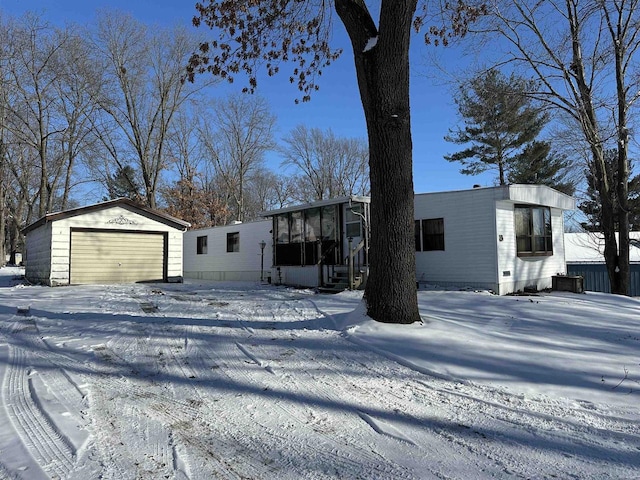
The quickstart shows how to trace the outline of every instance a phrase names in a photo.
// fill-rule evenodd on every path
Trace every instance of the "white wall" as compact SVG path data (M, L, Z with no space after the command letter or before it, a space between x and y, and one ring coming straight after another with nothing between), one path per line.
M498 235L503 235L503 240L498 242L498 254L497 272L499 279L499 287L497 293L504 294L520 291L527 287L532 287L538 290L551 288L551 276L567 272L564 257L564 227L562 210L555 208L550 208L551 214L553 249L553 255L549 256L518 257L516 251L514 208L514 202L503 201L496 204L496 227Z
M272 267L269 273L271 277L271 283L277 285L281 284L290 286L314 288L320 286L319 273L319 268L315 265L310 266L288 266Z
M511 293L531 286L540 290L551 287L551 276L565 271L562 209L552 207L575 208L575 201L570 197L547 187L532 185L514 185L505 187L480 188L468 190L415 195L415 219L444 218L445 242L445 251L416 252L417 281L447 286L487 288L499 294ZM553 247L555 252L552 256L528 257L518 257L516 249L514 207L516 203L527 203L551 206Z
M445 251L416 252L416 262L417 280L421 282L494 289L497 285L496 265L497 260L495 224L495 189L476 189L478 190L422 194L415 195L415 219L444 218Z
M115 206L111 207L51 221L40 227L29 232L27 236L27 256L34 254L38 257L45 255L44 249L49 250L50 271L46 279L40 278L38 281L55 286L69 284L70 252L70 246L71 228L91 228L105 230L168 232L167 271L168 281L180 281L183 275L182 270L182 231L172 227L122 206ZM37 238L42 235L41 231L47 230L51 245L40 242L34 246L34 252L29 246L31 237Z
M35 283L43 283L48 284L51 272L51 251L50 247L51 231L51 224L46 224L28 233L26 238L25 255L23 260L25 263L25 278L29 281Z
M260 242L265 240L266 244L264 251L264 279L272 264L272 237L271 233L272 223L270 219L259 221L187 231L184 235L184 278L215 280L250 281L259 281L261 276L261 253ZM227 233L239 232L239 252L227 252ZM197 254L197 240L198 236L207 236L207 254Z

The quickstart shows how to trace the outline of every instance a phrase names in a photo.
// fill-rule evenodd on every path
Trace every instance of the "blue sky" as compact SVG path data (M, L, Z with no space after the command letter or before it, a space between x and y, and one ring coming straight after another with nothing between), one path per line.
M442 139L457 122L456 109L452 96L452 89L435 67L430 67L427 57L437 47L420 45L420 37L415 37L412 49L411 105L414 154L414 188L417 193L471 188L474 184L493 185L493 173L472 177L459 174L460 165L445 161L443 155L454 152L457 146ZM357 88L351 49L341 24L336 20L335 45L345 49L341 58L323 72L320 88L309 103L295 105L294 100L299 92L288 82L286 73L260 80L258 93L269 101L278 122L278 136L283 136L298 124L325 129L332 128L335 133L342 136L366 138L366 126ZM96 10L107 7L130 13L144 23L168 25L191 24L196 0L0 0L0 10L16 17L29 10L40 13L53 24L72 22L89 25L95 18ZM460 60L455 48L443 49L437 52L443 63L454 70ZM221 93L243 88L243 79L238 78L233 85L220 87ZM270 168L277 169L279 162L276 156L269 156Z

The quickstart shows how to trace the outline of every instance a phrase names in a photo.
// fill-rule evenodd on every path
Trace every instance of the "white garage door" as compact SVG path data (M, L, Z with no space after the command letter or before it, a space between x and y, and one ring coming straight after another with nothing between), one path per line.
M70 284L88 284L129 283L143 281L162 281L164 277L165 242L163 233L137 233L118 231L71 231Z

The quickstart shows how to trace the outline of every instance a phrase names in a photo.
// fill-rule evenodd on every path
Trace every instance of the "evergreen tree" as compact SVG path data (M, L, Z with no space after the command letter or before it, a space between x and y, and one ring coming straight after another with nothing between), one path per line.
M520 160L524 151L528 149L530 154L542 146L532 144L547 122L546 114L525 94L536 87L533 82L514 75L507 77L496 69L492 69L484 74L473 79L469 84L461 87L459 96L455 101L465 126L450 131L449 135L445 136L445 140L461 145L472 144L468 148L444 157L450 162L460 162L463 166L461 173L468 175L476 175L492 169L498 170L499 185L505 185L510 171L516 162L522 167Z
M515 157L511 167L508 173L508 181L512 184L536 184L545 185L572 196L575 192L575 185L565 177L569 164L566 156L557 154L551 151L551 146L549 142L541 141L536 140L525 146L521 154Z
M110 176L107 180L108 198L104 199L128 198L141 203L143 197L141 193L141 185L138 181L136 171L129 165L118 167L114 175Z
M593 171L589 169L585 171L587 183L586 200L579 204L579 208L587 217L588 221L581 224L586 231L603 232L602 221L602 210L601 205L596 187L596 178ZM629 223L630 231L640 231L640 175L630 175L628 186ZM611 184L615 184L618 180L618 154L616 149L605 150L605 164L607 179ZM619 223L619 207L614 210L614 221L617 231ZM617 205L616 198L613 202Z

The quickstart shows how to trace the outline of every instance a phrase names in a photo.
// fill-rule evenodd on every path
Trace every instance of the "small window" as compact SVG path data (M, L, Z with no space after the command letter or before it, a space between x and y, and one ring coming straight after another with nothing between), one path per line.
M549 207L539 207L523 205L516 205L515 210L515 220L517 256L549 256L553 254L552 241L552 236L551 215Z
M207 243L208 237L206 236L198 236L197 239L197 254L207 254Z
M239 252L239 232L233 232L231 233L227 233L227 252L231 253L232 252Z
M444 232L444 223L443 218L438 218L436 219L428 219L422 220L422 251L445 251Z

